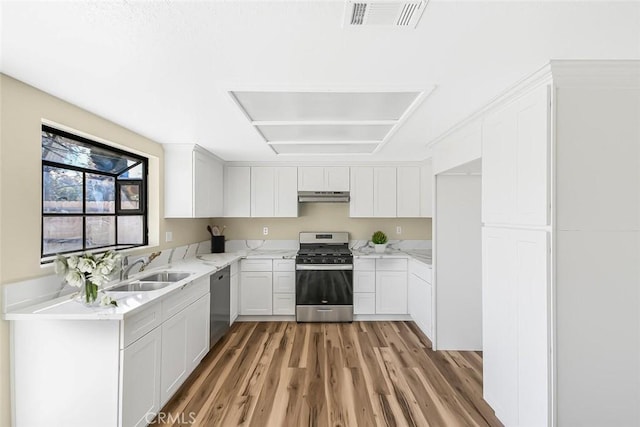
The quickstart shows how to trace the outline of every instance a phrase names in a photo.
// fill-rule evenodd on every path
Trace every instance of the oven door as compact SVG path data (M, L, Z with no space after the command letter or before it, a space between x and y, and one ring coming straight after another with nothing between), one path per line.
M296 265L296 305L333 306L340 305L353 306L353 265Z

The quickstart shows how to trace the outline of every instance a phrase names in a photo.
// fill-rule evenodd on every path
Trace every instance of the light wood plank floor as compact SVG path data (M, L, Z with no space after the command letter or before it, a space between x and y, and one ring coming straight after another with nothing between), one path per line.
M298 324L294 322L234 323L229 332L211 351L174 397L165 406L153 425L238 426L447 426L501 426L492 410L482 398L482 358L479 352L433 352L429 341L412 322L360 322L336 324Z

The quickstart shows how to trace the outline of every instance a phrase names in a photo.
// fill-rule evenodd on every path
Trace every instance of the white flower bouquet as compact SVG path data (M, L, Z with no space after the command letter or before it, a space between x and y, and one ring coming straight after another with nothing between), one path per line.
M92 304L97 300L99 287L107 283L111 274L118 271L121 268L120 255L114 251L110 250L100 255L96 255L88 253L80 255L73 255L66 257L62 255L57 255L54 265L56 274L63 276L67 283L72 286L80 288L80 292L86 304ZM100 305L112 305L117 306L117 302L106 295L100 299Z

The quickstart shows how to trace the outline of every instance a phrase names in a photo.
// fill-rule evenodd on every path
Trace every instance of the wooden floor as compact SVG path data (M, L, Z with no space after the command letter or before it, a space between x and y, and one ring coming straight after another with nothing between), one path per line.
M234 323L224 339L217 344L160 414L153 425L238 426L447 426L501 426L492 410L482 399L482 360L479 352L433 352L427 339L412 322L360 322L337 324L297 324L293 322L252 323Z

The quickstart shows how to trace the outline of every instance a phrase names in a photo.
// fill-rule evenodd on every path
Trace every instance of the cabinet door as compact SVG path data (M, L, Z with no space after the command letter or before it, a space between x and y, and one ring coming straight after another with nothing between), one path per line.
M433 217L433 185L434 179L432 165L430 164L420 168L420 177L421 181L420 194L420 217Z
M421 217L420 209L421 205L421 192L420 167L399 167L397 170L397 217Z
M272 315L272 272L240 272L240 315Z
M185 309L163 323L161 328L162 332L162 354L161 387L161 400L163 406L168 400L178 389L186 379L189 373L190 364L187 345L189 332L188 328L187 309Z
M219 216L215 204L215 199L222 196L222 191L217 188L222 185L222 176L216 181L216 173L218 169L213 158L195 149L193 155L193 189L194 211L195 217L208 217ZM222 206L222 200L219 200L218 207Z
M291 293L273 293L273 315L295 315L295 294Z
M388 167L380 167L378 168L374 168L374 206L373 217L397 217L396 207L397 183L396 176L396 168Z
M376 314L376 293L354 293L354 314Z
M271 167L251 167L251 217L273 217L275 212L274 208L275 204L275 180L274 176L275 172L275 168Z
M376 314L407 314L407 271L380 271L376 273L376 291L375 295L376 303Z
M492 407L505 425L518 425L518 395L517 302L516 288L511 278L514 262L513 250L508 229L483 227L483 281L482 285L483 339L483 397Z
M191 373L209 351L210 313L210 294L206 294L184 310L187 312L187 339L186 348L188 367L188 374Z
M540 426L549 425L549 414L548 399L550 387L548 379L550 353L548 343L548 302L549 296L548 233L544 231L511 230L513 243L512 250L515 260L514 283L517 290L517 324L518 378L518 418L520 426Z
M298 191L321 191L325 190L325 182L324 169L326 168L320 167L298 167Z
M375 279L376 281L375 271L353 271L353 279L354 283L353 286L354 292L375 292Z
M251 217L251 167L225 167L224 192L224 217Z
M350 183L351 188L350 193L350 217L373 217L374 211L374 172L372 167L352 167Z
M349 167L325 167L324 170L324 175L325 191L350 191Z
M549 128L549 109L550 109L548 89L545 85L519 101L517 105L517 139L515 157L515 170L514 223L526 225L549 225L549 220L549 147L550 143Z
M274 216L279 217L298 217L297 185L297 168L293 167L280 167L275 169L275 193Z
M295 271L273 271L273 293L295 293Z
M154 415L158 413L161 407L160 398L161 365L161 333L160 328L156 328L126 348L122 352L122 394L121 398L122 410L122 426L147 426Z
M230 320L232 325L238 316L239 310L239 276L237 273L231 275L230 280Z
M509 223L512 217L512 211L514 188L514 158L515 144L517 132L514 112L511 108L507 108L486 119L483 125L482 162L482 221L487 224L504 224Z

